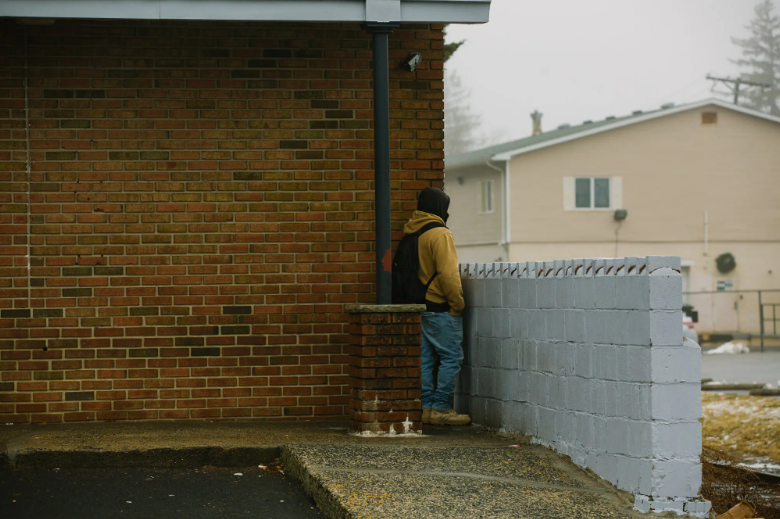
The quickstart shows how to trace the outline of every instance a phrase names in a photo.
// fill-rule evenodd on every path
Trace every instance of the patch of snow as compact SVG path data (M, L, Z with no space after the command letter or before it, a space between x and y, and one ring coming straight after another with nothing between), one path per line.
M725 354L737 354L750 353L750 349L743 343L728 342L712 350L707 351L704 353L708 355Z

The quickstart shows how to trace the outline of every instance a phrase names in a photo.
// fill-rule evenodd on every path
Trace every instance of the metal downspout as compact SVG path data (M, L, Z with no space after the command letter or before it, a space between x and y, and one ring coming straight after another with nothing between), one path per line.
M504 247L505 251L505 260L510 262L509 255L509 249L511 238L511 212L509 191L510 183L510 168L509 161L504 161L504 168L500 168L494 165L490 159L485 164L492 169L502 174L502 189L503 193L502 208L502 216L501 223L502 227L501 238L499 245Z
M373 80L374 102L374 138L375 160L375 211L377 304L392 304L392 278L391 274L392 264L391 239L390 172L389 85L389 35L399 24L379 23L367 23L365 27L373 36Z

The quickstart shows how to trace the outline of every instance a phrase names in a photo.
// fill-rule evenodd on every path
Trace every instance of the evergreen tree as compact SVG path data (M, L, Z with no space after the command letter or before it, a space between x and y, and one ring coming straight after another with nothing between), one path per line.
M477 148L483 144L482 139L477 135L481 124L481 116L472 112L470 104L471 91L463 85L460 77L456 71L451 69L445 69L445 93L444 97L445 115L445 135L444 139L445 147L445 156L449 157L470 151ZM466 41L463 40L444 44L444 60L445 64Z
M731 61L745 70L740 77L746 80L770 84L771 88L750 87L740 97L745 100L743 104L752 108L780 116L780 44L780 17L774 11L774 6L772 0L764 0L755 6L755 18L745 27L750 31L750 36L746 38L732 38L733 43L740 47L742 51L742 57Z
M466 43L466 40L461 40L461 41L446 43L444 44L443 53L443 58L445 64L461 46ZM446 40L446 27L443 32Z

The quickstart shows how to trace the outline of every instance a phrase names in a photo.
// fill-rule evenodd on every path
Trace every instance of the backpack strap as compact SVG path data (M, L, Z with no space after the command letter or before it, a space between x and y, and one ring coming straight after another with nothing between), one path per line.
M432 229L442 227L446 228L446 225L438 222L432 222L427 224L415 233L417 240L423 234ZM434 273L429 280L426 285L426 293L431 285L438 274L438 272L434 272Z

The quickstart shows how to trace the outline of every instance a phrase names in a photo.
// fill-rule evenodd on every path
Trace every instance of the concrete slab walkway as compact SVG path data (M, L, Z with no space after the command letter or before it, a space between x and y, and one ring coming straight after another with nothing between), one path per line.
M349 436L343 423L276 423L248 422L195 422L98 423L0 426L1 463L6 469L137 466L193 468L206 465L246 467L281 457L286 469L303 482L304 487L328 518L428 517L433 518L466 517L548 518L645 517L632 510L633 498L626 493L620 492L552 451L529 443L525 437L504 436L476 427L456 428L426 427L426 436L414 438L364 438Z

